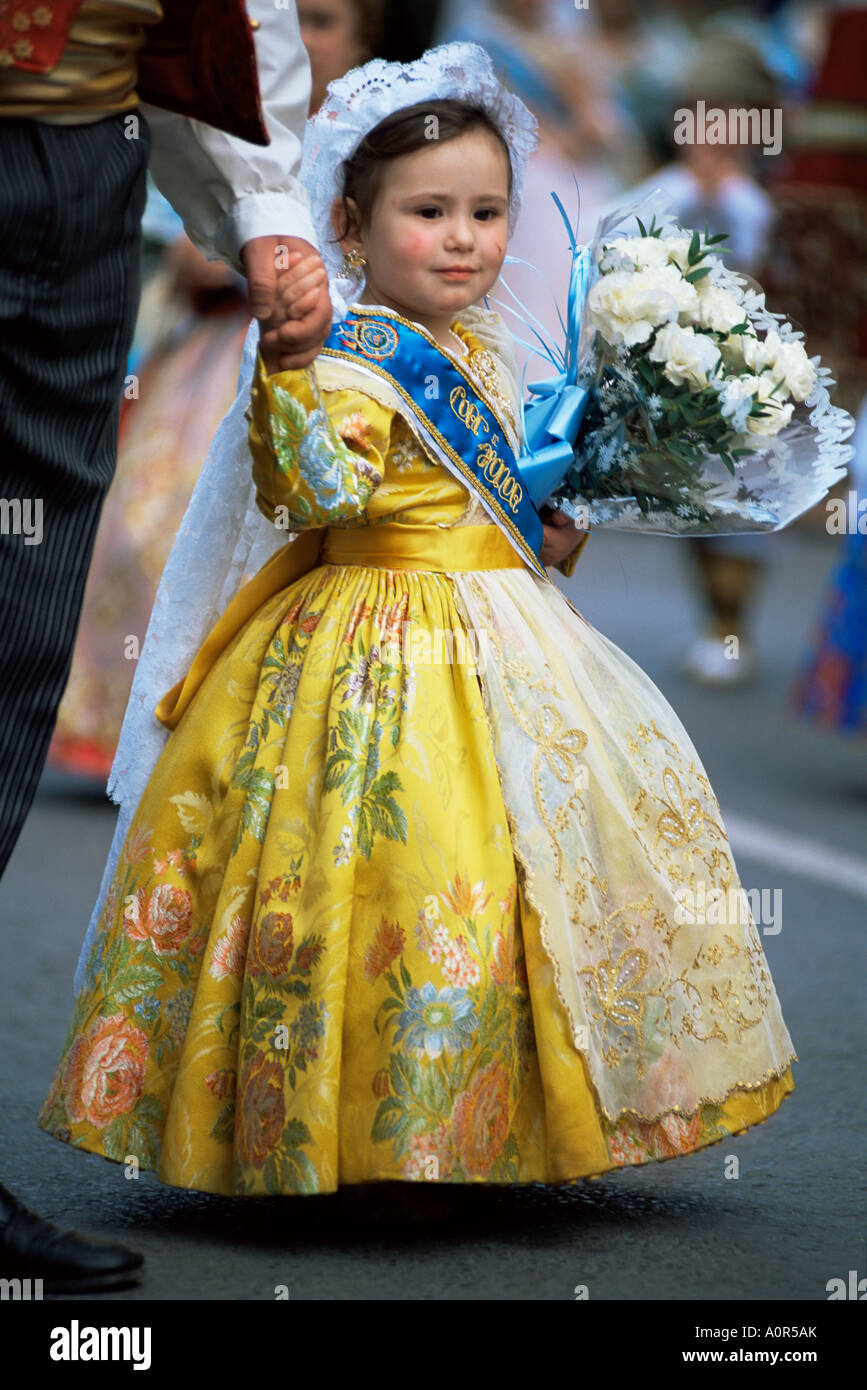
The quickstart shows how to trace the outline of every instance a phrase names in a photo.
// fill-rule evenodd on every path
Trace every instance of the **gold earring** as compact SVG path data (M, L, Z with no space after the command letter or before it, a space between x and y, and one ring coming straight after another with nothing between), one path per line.
M359 276L363 271L366 265L366 260L357 248L353 248L348 252L344 253L341 269L341 274L346 278L351 278Z

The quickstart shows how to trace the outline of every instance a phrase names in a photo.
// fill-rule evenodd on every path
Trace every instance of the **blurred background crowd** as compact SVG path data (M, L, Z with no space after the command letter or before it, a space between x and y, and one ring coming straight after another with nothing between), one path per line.
M540 121L540 145L528 173L522 210L504 280L552 332L569 277L568 242L549 193L556 190L570 214L580 205L579 239L591 240L600 216L658 186L669 195L683 224L729 234L729 266L760 281L772 310L782 310L806 334L809 353L820 353L838 383L834 400L859 418L850 476L834 493L864 500L862 529L831 536L824 502L798 524L822 537L834 555L827 591L804 617L803 662L789 702L805 718L862 739L867 735L867 404L867 8L793 0L756 0L744 6L695 0L411 0L297 0L302 33L311 60L313 110L323 101L328 82L372 56L408 62L433 43L460 38L480 43ZM122 412L117 475L104 507L73 665L49 754L53 766L105 783L160 575L218 422L233 399L247 317L242 280L220 263L207 263L186 239L176 214L152 186L144 223L145 286ZM721 686L762 679L761 661L750 640L750 612L762 580L761 537L683 542L684 578L702 599L706 625L685 637L681 671L695 681ZM753 108L781 113L780 151L767 156L759 144L675 143L676 111ZM727 659L726 640L739 638L739 660ZM527 376L544 375L544 363L535 363ZM580 592L580 564L570 585Z

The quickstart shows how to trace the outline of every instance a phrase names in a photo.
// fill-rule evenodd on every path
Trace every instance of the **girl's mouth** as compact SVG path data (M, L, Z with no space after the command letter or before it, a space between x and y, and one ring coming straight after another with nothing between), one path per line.
M446 279L458 281L466 280L476 272L470 268L453 268L444 270L438 272Z

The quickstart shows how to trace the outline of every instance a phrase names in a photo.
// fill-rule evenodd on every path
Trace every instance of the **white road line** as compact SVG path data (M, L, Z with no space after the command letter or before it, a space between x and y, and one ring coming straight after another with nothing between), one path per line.
M867 898L867 859L843 852L807 838L737 814L723 812L723 821L734 852L749 856Z

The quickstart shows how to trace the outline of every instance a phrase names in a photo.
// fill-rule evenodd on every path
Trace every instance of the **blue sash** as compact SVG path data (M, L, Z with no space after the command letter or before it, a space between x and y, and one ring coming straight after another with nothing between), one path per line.
M531 569L547 581L548 575L538 557L544 538L542 522L530 498L503 423L461 364L450 359L427 331L392 311L355 305L348 318L334 325L321 354L326 357L347 361L388 382L397 393L422 436L433 443L436 454L464 484L487 504L487 509Z

